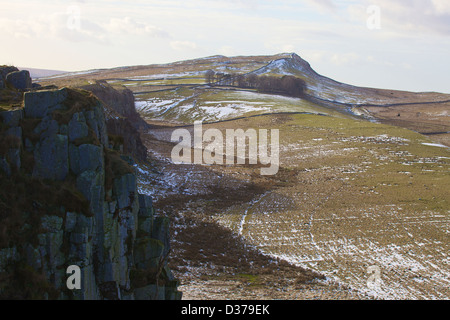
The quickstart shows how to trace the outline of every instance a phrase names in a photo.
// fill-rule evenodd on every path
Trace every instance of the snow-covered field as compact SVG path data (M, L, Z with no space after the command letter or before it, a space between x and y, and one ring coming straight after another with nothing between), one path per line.
M421 143L424 145L438 147L444 148L448 148L450 147L441 144L435 143Z
M185 95L179 94L173 94L166 96L162 96L148 97L144 99L138 97L135 103L137 111L146 119L161 119L184 122L185 123L192 123L196 120L207 121L216 121L239 117L244 115L280 112L304 112L313 113L332 114L333 112L310 103L302 99L289 97L278 95L272 95L246 91L233 91L225 92L220 91L208 91L200 93L190 93Z
M369 173L375 168L385 163L403 158L404 163L411 167L424 162L439 164L440 158L430 158L426 161L411 154L389 152L388 156L362 161L358 166L324 167L310 171L300 180L309 182L308 187L300 184L285 188L281 191L267 194L241 210L245 213L225 212L220 221L244 235L248 241L266 253L310 269L321 272L329 278L375 298L388 299L448 299L450 295L450 261L448 253L450 223L449 212L424 211L411 209L399 202L392 204L372 204L371 197L380 197L383 193L376 185L358 190L349 182ZM333 144L321 145L321 151L312 145L298 143L284 146L281 151L282 165L313 158L330 157L357 156L358 147L336 148ZM407 145L408 139L381 135L373 137L351 137L342 139L345 143L354 142L383 146ZM338 203L353 202L358 199L362 202L354 205L354 209L341 207ZM409 177L413 176L412 172L400 171L396 174L405 174ZM346 197L354 197L355 200L346 201ZM381 153L377 147L373 153ZM293 151L300 156L295 158ZM374 275L373 270L377 270L378 274ZM326 182L330 177L332 182Z

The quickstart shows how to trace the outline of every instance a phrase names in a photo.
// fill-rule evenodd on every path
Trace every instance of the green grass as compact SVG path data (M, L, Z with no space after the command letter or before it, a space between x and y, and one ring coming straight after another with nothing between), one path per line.
M173 78L167 77L169 78L161 80L159 79L143 81L132 81L134 80L126 81L122 81L121 84L131 89L134 87L141 87L158 85L163 86L168 86L166 85L173 86L191 84L196 85L200 85L205 84L205 79L200 77L191 77Z
M223 130L227 128L263 128L280 130L280 159L283 169L288 167L292 180L287 183L277 183L270 187L270 192L260 200L256 195L249 210L247 204L232 206L215 215L216 221L237 233L243 220L242 236L250 243L268 254L283 255L295 260L317 271L335 275L358 288L365 285L360 281L368 265L381 265L383 272L383 280L389 288L398 285L405 289L410 288L413 295L419 292L427 297L427 288L434 288L442 294L446 289L439 286L439 277L445 274L445 263L442 258L448 250L447 229L450 204L450 149L423 145L424 142L432 142L426 137L409 130L387 125L326 116L308 115L291 115L286 116L267 116L235 121L211 126ZM284 182L281 175L265 179L258 177L258 169L250 166L246 168L221 168L221 171L232 173L234 178L252 179L269 188L270 179ZM424 285L413 281L414 273L407 267L423 265Z
M282 121L275 121L267 116L236 121L232 127L280 129L280 145L288 147L281 150L280 159L285 167L292 170L317 170L325 172L329 171L331 176L350 178L345 183L347 191L343 192L343 198L337 198L335 203L331 202L329 210L351 206L359 207L364 206L396 205L419 211L430 210L447 214L450 207L450 192L448 188L450 181L450 149L423 145L422 143L431 141L426 137L406 129L364 121L313 115L289 115ZM339 182L327 181L331 189ZM240 223L240 218L236 216L233 223Z
M262 280L260 275L248 274L242 273L240 273L236 275L236 278L239 280L246 282L248 285L257 287L259 286L263 286L264 284Z

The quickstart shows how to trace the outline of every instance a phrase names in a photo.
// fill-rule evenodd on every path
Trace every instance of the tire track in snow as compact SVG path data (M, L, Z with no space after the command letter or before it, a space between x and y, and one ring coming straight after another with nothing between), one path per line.
M266 195L270 193L271 192L265 192L265 193L261 195L258 199L255 199L250 202L241 219L239 226L238 234L241 236L243 235L243 230L246 219L248 215L249 210L256 204L263 199Z

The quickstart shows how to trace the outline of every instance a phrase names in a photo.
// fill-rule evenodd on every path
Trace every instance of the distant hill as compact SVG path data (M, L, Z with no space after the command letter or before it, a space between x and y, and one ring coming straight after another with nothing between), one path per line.
M32 78L34 79L39 78L46 77L68 73L67 71L55 70L43 69L31 68L23 67L19 67L20 70L27 70L29 71Z
M121 67L106 69L97 69L67 73L38 79L40 85L56 84L62 86L82 86L94 81L102 80L114 85L122 84L134 92L137 102L137 107L146 118L169 119L190 123L194 120L221 120L246 114L287 111L294 112L315 112L329 114L334 112L383 122L407 128L425 134L432 135L439 143L450 144L450 131L448 111L450 106L450 95L436 92L413 92L375 88L361 87L340 82L317 73L308 62L295 53L281 53L276 55L256 56L238 56L234 57L214 56L162 64ZM208 85L206 76L211 71L227 80L240 75L269 76L276 77L293 76L306 81L305 99L290 100L290 104L278 96L252 96L248 89L224 81L213 86Z

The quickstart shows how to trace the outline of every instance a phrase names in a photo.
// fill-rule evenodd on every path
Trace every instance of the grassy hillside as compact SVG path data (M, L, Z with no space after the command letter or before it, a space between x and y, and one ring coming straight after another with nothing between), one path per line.
M159 168L166 173L162 176L141 172L141 187L148 192L158 195L156 204L175 218L176 249L183 261L192 261L194 242L198 249L202 244L193 240L198 232L209 232L200 228L205 217L209 217L264 253L319 272L361 292L384 298L441 298L447 296L446 280L449 273L443 259L448 251L447 231L450 221L449 210L450 154L448 148L433 146L428 138L403 128L357 120L315 115L301 114L264 116L206 125L202 129L214 128L222 130L238 128L280 129L280 172L272 177L262 177L259 173L260 165L208 166L177 166L162 162ZM146 141L153 153L163 159L170 157L171 144L161 143L170 140L171 128L152 129ZM366 283L368 266L377 266L382 272L382 285L375 290L370 290ZM228 250L216 243L217 251L211 254L228 257ZM213 256L205 256L220 266L228 267L226 259L217 261ZM185 207L177 206L177 198Z

